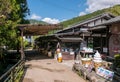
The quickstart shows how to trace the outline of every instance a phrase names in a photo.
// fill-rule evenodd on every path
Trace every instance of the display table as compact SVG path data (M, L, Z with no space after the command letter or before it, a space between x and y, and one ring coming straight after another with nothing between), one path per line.
M74 55L70 55L70 52L62 52L62 59L65 60L74 60Z
M91 71L91 70L84 67L83 65L79 64L74 64L73 66L73 70L79 74L80 76L84 76L82 77L87 80L87 79L92 82L113 82L108 80L110 79L106 79L98 75L97 75L95 71Z
M94 53L94 52L82 51L80 51L80 53L82 56L83 57L87 57L85 56L90 57L91 54L93 57Z

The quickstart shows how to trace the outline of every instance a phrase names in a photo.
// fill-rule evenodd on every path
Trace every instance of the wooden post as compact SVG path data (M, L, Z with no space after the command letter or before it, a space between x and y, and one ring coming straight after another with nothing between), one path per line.
M17 52L21 52L19 51L20 49L20 41L18 39L17 44ZM20 34L21 33L17 32L17 38L19 38Z
M25 57L23 49L23 29L21 29L21 38L22 36L21 43L21 59L24 59Z
M109 40L110 36L109 29L110 26L107 26L106 31L106 40L107 46L106 44L107 48L107 55L109 55Z
M100 41L101 39L100 48L102 54L103 51L103 38L101 33L100 39L101 37Z
M19 42L17 42L17 52L19 52Z
M14 69L12 69L11 74L11 82L15 82L14 75Z

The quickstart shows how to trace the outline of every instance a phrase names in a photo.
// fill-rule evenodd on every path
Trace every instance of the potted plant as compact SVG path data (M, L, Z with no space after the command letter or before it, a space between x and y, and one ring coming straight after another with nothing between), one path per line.
M115 67L117 72L120 73L120 54L116 54L115 57L115 63L114 61Z

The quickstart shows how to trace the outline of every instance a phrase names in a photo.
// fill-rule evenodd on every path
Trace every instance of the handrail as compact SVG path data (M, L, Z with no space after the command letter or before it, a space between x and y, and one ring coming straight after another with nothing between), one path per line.
M22 67L17 69L18 71L19 69L18 73L21 69L22 68L23 70L24 60L20 60L13 66L5 73L0 77L0 82L3 81L1 82L6 82L10 81L14 82L16 80L13 78L17 76L13 74L15 73L16 70L16 67L19 67L20 63Z

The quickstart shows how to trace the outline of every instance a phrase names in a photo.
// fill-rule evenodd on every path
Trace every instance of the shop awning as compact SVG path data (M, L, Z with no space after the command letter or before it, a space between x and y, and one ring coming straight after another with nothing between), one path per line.
M84 40L81 38L58 38L63 42L80 42Z

